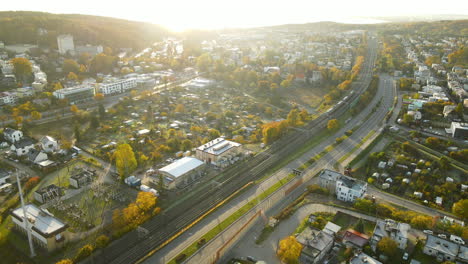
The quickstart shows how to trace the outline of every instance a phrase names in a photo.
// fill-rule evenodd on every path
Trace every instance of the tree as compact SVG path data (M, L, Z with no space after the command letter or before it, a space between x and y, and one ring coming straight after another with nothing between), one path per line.
M391 257L396 255L398 250L398 246L396 242L389 237L383 237L378 243L377 245L377 249L385 255L389 257Z
M336 131L340 126L340 125L337 119L332 119L328 121L327 125L327 129L330 131Z
M114 154L114 157L116 164L117 169L122 180L137 168L137 162L132 147L128 144L122 144L117 147L117 148Z
M92 245L88 244L87 244L80 248L76 256L75 257L74 261L77 262L78 262L84 259L89 256L90 256L94 249Z
M450 166L450 162L447 157L443 156L438 160L438 161L440 168L444 170L448 170Z
M404 114L403 117L403 123L407 124L411 124L414 120L414 116L409 114Z
M106 111L103 105L103 104L100 103L98 106L98 110L99 116L101 120L105 117L106 113Z
M76 81L78 80L78 76L73 72L69 72L67 76L67 79L72 81Z
M110 240L106 235L100 235L100 236L96 238L96 248L103 248L107 246Z
M461 103L458 103L458 104L454 110L455 112L459 114L463 114L463 103L459 102Z
M13 58L10 62L13 64L15 76L19 79L23 80L24 81L26 77L30 76L32 72L32 66L31 62L27 59L22 57L18 58Z
M288 123L292 126L296 126L299 125L300 119L299 114L299 110L296 108L295 108L291 110L288 115L287 118Z
M354 231L355 230L361 233L364 233L365 231L364 227L364 223L362 219L360 217L358 221L355 225L354 227Z
M42 118L42 114L40 112L36 111L32 111L31 114L31 118L34 120L38 120Z
M410 223L414 228L421 229L430 229L432 225L432 217L423 215L418 215L412 218Z
M77 142L79 142L81 140L79 126L77 125L75 125L74 130L74 136Z
M277 253L277 254L283 263L289 264L298 263L298 261L303 245L298 242L294 236L289 236L279 242L279 247Z
M65 259L61 260L55 263L58 264L73 264L73 261L69 259Z
M101 101L103 100L105 96L104 95L103 93L96 93L94 97L95 100L100 102Z
M75 61L71 59L65 59L63 63L62 70L64 73L68 73L72 72L75 73L80 71L80 65ZM76 77L76 74L75 75Z
M177 113L183 113L185 112L185 108L183 104L178 104L175 109L174 111Z
M375 210L375 206L373 202L369 200L365 199L356 199L355 203L354 203L353 207L361 211L366 212L372 212Z
M140 210L146 213L147 212L154 208L157 202L157 198L153 193L149 192L139 192L135 203Z
M209 53L205 53L201 55L197 58L197 64L196 64L199 70L203 72L208 70L208 68L212 63L212 59L210 54Z
M468 219L468 199L463 199L453 204L452 208L452 212L459 217L464 219Z
M78 106L74 104L70 106L70 111L75 114L77 114L79 110Z

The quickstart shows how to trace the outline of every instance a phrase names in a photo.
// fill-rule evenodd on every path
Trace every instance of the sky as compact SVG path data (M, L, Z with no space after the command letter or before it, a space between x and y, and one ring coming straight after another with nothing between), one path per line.
M363 23L376 21L349 18L354 17L362 17L414 15L449 14L468 15L468 0L448 0L444 1L434 0L295 0L232 0L228 1L222 0L133 0L129 1L115 0L83 0L77 1L55 0L20 0L18 1L2 1L0 11L20 10L25 11L39 11L55 13L65 13L99 15L153 23L167 28L174 31L181 31L189 29L214 29L244 27L252 27L296 23L302 23L322 21L329 21Z

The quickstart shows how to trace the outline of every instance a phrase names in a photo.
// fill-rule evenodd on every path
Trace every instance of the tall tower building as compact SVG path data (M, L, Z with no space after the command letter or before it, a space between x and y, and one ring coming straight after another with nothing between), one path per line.
M73 36L68 34L66 35L59 35L57 38L58 45L58 49L60 54L64 54L68 51L74 52L75 50L73 39Z

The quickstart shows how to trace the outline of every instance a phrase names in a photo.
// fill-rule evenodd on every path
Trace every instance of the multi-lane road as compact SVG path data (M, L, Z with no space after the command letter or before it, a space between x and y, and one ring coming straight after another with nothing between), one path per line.
M375 40L370 40L368 52L365 62L357 81L352 84L355 92L348 97L348 101L333 110L328 116L323 115L306 126L304 131L297 131L286 136L272 145L269 149L246 161L236 164L225 171L216 179L217 183L209 184L204 184L192 190L195 194L184 200L177 205L164 211L141 226L150 232L145 236L141 236L141 232L135 231L130 232L86 261L88 263L133 263L139 260L161 244L167 239L192 222L205 212L247 183L262 176L272 167L286 157L292 154L305 143L312 139L315 134L325 127L328 119L338 117L349 109L346 103L354 101L368 86L371 80L373 72L373 66L375 61L377 44ZM277 181L276 177L271 177L261 185L251 189L262 193L263 184L272 185ZM289 168L298 164L301 161L297 161L279 172L283 175L287 175ZM335 141L334 137L328 141ZM356 124L350 121L349 125ZM322 142L321 146L326 143ZM340 132L344 132L343 128Z

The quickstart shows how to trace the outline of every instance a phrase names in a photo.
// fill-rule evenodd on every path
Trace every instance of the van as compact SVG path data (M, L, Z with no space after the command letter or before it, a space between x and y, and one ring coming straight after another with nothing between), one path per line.
M453 235L451 235L450 238L450 240L456 243L463 245L465 244L465 242L461 237Z

